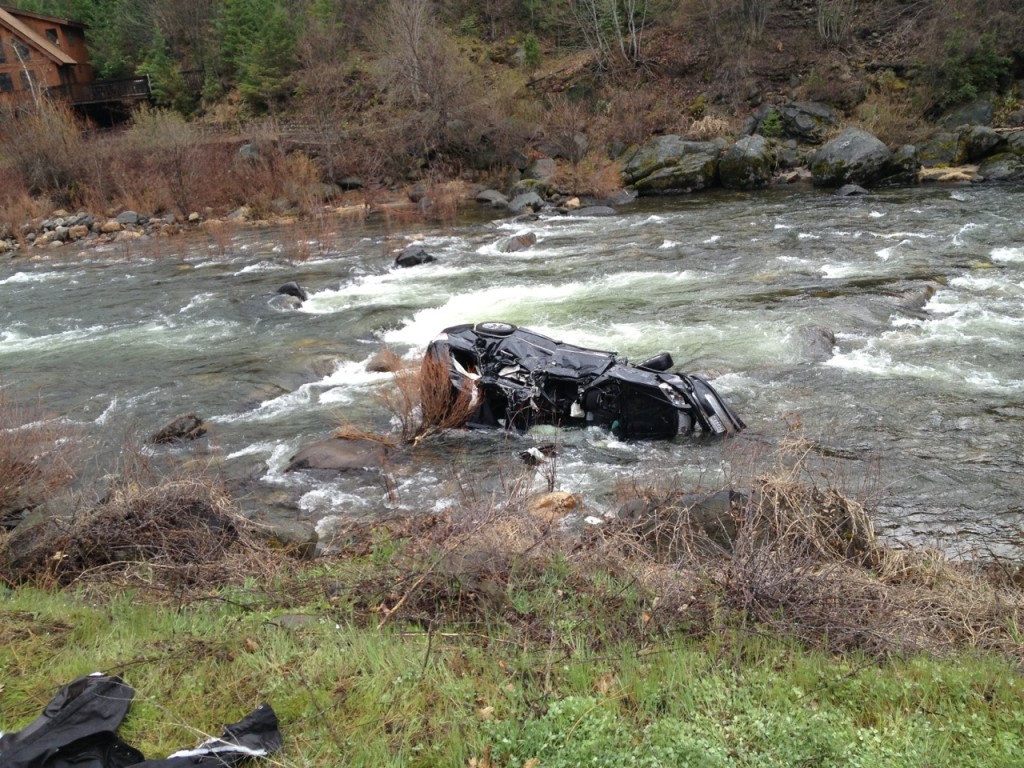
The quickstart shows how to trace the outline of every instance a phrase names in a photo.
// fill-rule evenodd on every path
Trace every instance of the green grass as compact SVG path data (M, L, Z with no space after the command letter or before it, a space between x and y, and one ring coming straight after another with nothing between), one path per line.
M58 687L77 675L97 671L120 674L138 693L120 734L152 759L197 742L266 700L279 715L286 748L272 762L284 766L473 766L485 768L532 766L1024 766L1023 678L1008 660L969 652L948 660L918 657L880 662L853 654L838 656L808 649L791 640L758 634L740 624L697 638L670 631L642 641L614 630L640 612L629 585L603 574L582 590L558 560L511 596L507 610L533 613L530 631L493 613L453 627L406 623L354 609L355 584L377 565L368 559L325 564L273 584L219 589L186 604L159 604L138 592L104 595L95 590L52 592L27 587L0 591L0 730L17 730L36 717ZM594 623L601 609L609 613L605 627Z

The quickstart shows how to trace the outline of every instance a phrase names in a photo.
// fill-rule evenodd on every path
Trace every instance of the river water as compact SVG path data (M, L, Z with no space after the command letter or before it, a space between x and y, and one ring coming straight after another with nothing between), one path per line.
M886 191L860 198L840 198L801 186L750 194L717 193L636 202L613 217L550 217L528 222L472 214L453 224L397 226L339 220L316 229L242 229L0 261L0 383L90 443L86 483L114 470L125 444L136 444L178 414L196 412L211 430L198 447L144 450L186 461L197 451L215 459L220 472L245 489L247 509L256 516L283 516L316 523L325 537L339 518L426 511L501 494L524 476L516 454L539 441L559 443L558 472L539 473L534 482L583 495L586 515L598 518L615 511L619 487L674 484L715 488L730 478L742 444L771 446L793 432L814 442L830 483L842 478L877 509L879 530L917 543L989 553L1020 552L1024 527L1024 188L941 186ZM384 476L356 472L331 478L283 471L299 446L328 435L341 422L386 432L392 423L377 394L391 377L367 371L367 362L385 346L411 359L446 325L482 320L513 322L573 343L615 351L634 361L668 350L682 371L704 373L750 427L741 440L625 443L597 430L539 431L523 436L458 432L430 442L412 460L395 463ZM410 269L391 269L394 250L414 239L421 240L438 261ZM293 279L311 294L298 311L274 308L274 290ZM538 235L533 248L512 254L499 252L500 238L524 232Z

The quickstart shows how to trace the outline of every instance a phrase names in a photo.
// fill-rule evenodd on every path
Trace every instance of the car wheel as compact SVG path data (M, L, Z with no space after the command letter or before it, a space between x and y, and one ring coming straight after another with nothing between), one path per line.
M474 325L474 330L481 335L496 336L509 336L516 328L514 325L502 322L481 322Z

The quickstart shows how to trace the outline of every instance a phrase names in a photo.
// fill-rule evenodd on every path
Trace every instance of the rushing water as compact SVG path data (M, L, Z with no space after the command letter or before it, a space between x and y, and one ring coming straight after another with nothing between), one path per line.
M227 477L246 480L253 512L317 521L324 532L337 517L437 509L470 494L496 493L520 471L515 455L538 439L561 443L555 487L583 494L588 515L600 516L614 509L617 483L720 484L735 458L737 442L624 443L596 430L516 436L459 432L434 441L415 459L390 468L387 480L364 472L331 478L282 471L298 446L328 435L340 420L372 429L388 429L389 416L375 396L390 376L367 372L366 362L384 346L411 358L445 325L497 319L527 326L569 342L616 351L634 361L667 350L685 372L704 372L766 446L796 425L836 464L830 471L870 493L886 531L921 542L1005 552L1024 546L1024 369L1024 188L959 186L896 190L846 199L804 188L640 201L610 218L479 219L402 231L340 221L314 238L288 228L110 245L87 252L0 262L0 382L93 441L95 474L114 469L122 445L139 441L178 414L196 411L210 423L204 449L220 458ZM391 269L393 251L417 234L438 261L412 269ZM270 302L278 285L295 279L311 293L301 310L280 312ZM537 234L536 246L513 255L499 252L499 239L526 230ZM823 348L821 328L835 333L835 349Z

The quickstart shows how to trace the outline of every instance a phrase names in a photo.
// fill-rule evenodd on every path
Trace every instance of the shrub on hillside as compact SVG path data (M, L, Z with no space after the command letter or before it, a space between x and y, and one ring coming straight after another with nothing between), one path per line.
M85 167L84 143L81 132L83 127L69 106L64 103L43 98L34 104L0 105L0 155L6 155L18 171L31 194L47 196L57 206L71 206L77 203L84 185Z

